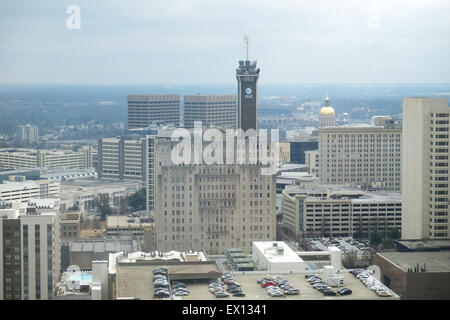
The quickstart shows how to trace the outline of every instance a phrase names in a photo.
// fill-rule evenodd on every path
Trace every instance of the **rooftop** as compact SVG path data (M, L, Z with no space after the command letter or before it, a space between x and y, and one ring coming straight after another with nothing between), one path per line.
M115 238L75 240L71 242L70 247L70 252L91 252L89 251L98 252L133 252L139 250L139 243L137 239L131 236L121 236Z
M450 249L449 251L425 252L389 252L377 253L381 256L390 261L408 273L408 269L415 269L419 264L419 273L423 267L426 272L450 272Z
M314 289L306 280L303 273L291 274L282 275L291 283L293 287L300 290L300 295L291 295L280 297L272 297L267 294L265 289L260 287L256 281L263 277L270 276L270 274L265 272L236 272L234 276L236 280L242 287L245 297L234 297L231 295L227 298L221 298L224 300L233 300L237 302L244 300L350 300L399 300L398 296L383 298L378 296L352 275L346 272L341 273L344 279L344 286L352 290L352 294L344 296L325 296L319 291ZM153 298L153 291L152 274L146 266L141 266L123 270L122 277L117 278L117 284L118 296L130 296L148 300L159 300L159 298ZM195 282L183 280L190 292L188 296L176 297L182 300L209 300L216 301L216 298L209 292L207 281L197 281ZM318 270L314 272L323 278L323 274ZM167 266L170 274L170 266ZM184 266L176 266L181 269Z
M426 251L441 250L445 249L446 250L450 250L450 240L428 240L424 239L426 240L399 240L398 242L402 248L399 249L406 249L406 251Z
M253 246L257 248L261 252L263 253L265 257L271 261L271 263L292 262L304 262L285 242L281 241L254 241ZM283 249L283 254L278 254L277 251L278 247Z
M153 223L147 222L141 222L141 218L139 217L118 216L114 215L109 215L111 216L107 216L106 226L107 228L128 227L135 227L133 228L142 227L147 227L153 225Z

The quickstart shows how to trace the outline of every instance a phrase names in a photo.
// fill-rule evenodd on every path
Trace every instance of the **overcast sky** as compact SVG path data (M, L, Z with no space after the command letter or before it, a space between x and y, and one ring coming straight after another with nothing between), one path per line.
M0 83L44 83L110 84L209 83L223 84L235 82L235 69L239 60L245 57L244 34L250 37L250 60L257 60L261 71L260 83L270 84L423 83L450 83L450 0L402 0L396 1L316 0L312 1L292 0L60 0L0 0ZM68 30L67 21L71 15L66 12L70 4L80 7L80 29Z

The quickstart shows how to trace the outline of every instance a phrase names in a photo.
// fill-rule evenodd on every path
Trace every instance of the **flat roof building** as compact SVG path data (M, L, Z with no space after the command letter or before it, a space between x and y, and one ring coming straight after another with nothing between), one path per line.
M0 169L30 168L41 167L55 167L78 168L89 168L93 167L92 150L92 146L83 146L80 151L58 150L53 149L49 150L42 150L19 148L0 148Z
M402 194L405 211L403 218L402 239L408 240L431 239L439 240L450 239L449 230L450 226L449 183L450 176L449 169L449 128L450 110L447 99L441 98L403 98L403 123L402 164Z
M252 248L252 258L259 270L265 270L271 273L284 273L301 272L307 270L307 266L301 258L283 241L254 241Z
M379 266L381 274L381 281L388 287L400 295L402 300L420 299L433 300L450 300L450 250L446 251L430 252L387 252L377 253L374 258L374 264Z
M175 94L142 94L140 95L128 95L128 129L149 127L152 123L156 121L169 124L179 125L180 119L180 96Z
M401 194L397 192L379 191L369 192L358 189L333 186L317 186L309 188L288 188L283 191L283 224L289 231L292 237L296 239L301 236L311 237L318 236L348 236L367 237L370 232L376 230L384 234L393 229L401 230L402 215L402 207Z
M401 139L402 131L401 124L396 122L391 123L391 119L380 120L374 119L373 125L352 125L319 127L319 176L321 184L336 185L351 183L355 185L365 185L376 188L399 191L401 183L400 168Z
M194 121L201 121L203 126L212 126L235 129L236 123L236 95L199 95L190 95L184 96L184 128L194 128Z

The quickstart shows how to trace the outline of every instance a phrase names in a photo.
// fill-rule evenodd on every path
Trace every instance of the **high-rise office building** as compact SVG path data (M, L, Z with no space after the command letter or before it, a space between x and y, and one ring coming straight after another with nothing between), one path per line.
M449 157L449 118L450 110L447 99L441 98L403 98L403 107L402 160L402 184L403 216L402 239L408 240L423 239L449 239Z
M154 208L156 241L157 249L162 251L175 250L185 251L189 249L200 250L204 249L209 254L223 254L227 248L239 247L251 253L251 242L257 240L270 241L275 240L276 216L276 196L275 175L261 175L262 164L233 164L217 164L213 165L201 164L182 165L174 164L171 159L173 147L179 142L171 141L170 132L160 132L157 137L149 137L149 159L148 177L148 209ZM202 151L210 143L204 143ZM236 149L233 154L236 158Z
M51 199L39 199L25 203L13 202L0 204L0 228L1 232L0 237L0 300L45 300L52 299L60 276L60 243L59 210L59 200Z
M319 176L321 184L341 185L345 184L352 185L366 185L375 188L400 191L401 182L400 170L401 166L401 123L388 117L376 117L371 125L360 125L325 127L319 128L319 148L320 167Z
M147 94L143 95L128 95L128 129L149 127L154 122L178 125L180 121L180 96L175 94Z
M248 40L246 37L247 45L247 57L245 61L239 61L239 68L236 69L236 76L238 83L238 120L237 127L246 131L249 129L257 130L257 82L259 77L260 69L256 67L257 61L252 62L248 60Z
M39 136L39 130L37 126L29 125L30 124L26 125L22 125L19 127L21 140L28 144L33 144L38 142Z
M203 126L209 126L235 128L236 124L236 96L232 95L189 95L184 97L184 128L194 128L194 121L201 121Z
M126 136L114 138L103 138L98 140L98 175L99 179L106 179L130 181L141 181L145 182L146 178L146 165L146 138L134 135L136 136Z

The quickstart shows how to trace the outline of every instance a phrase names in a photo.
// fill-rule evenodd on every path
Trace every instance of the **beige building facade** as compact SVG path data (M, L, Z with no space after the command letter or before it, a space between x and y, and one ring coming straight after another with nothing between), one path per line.
M171 150L176 142L172 142L169 137L160 136L155 139L154 150L154 203L156 242L157 249L163 251L177 250L181 251L192 249L199 251L204 249L208 254L223 254L227 248L238 247L250 253L252 246L252 241L271 241L276 239L276 194L275 175L261 175L261 165L232 164L198 165L175 165L171 160Z
M194 128L194 121L201 121L203 126L212 126L228 128L234 128L236 125L236 95L188 95L184 97L184 128Z
M346 184L353 185L366 185L373 188L399 191L401 187L401 140L402 130L400 124L386 121L383 126L340 126L319 128L319 149L320 165L319 176L321 184L340 185Z
M402 161L402 193L404 208L402 239L449 239L449 176L449 118L450 110L447 99L439 98L403 98L403 138Z

